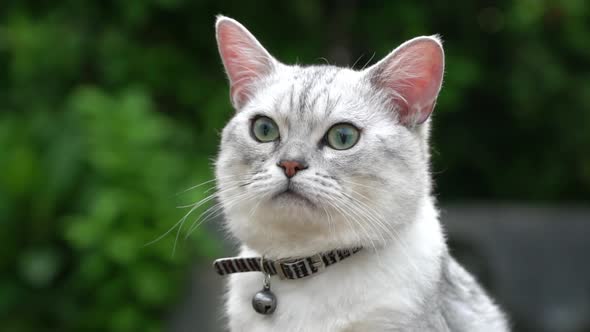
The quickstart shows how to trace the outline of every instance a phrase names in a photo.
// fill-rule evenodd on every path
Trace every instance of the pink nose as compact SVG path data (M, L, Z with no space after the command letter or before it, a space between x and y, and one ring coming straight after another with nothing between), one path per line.
M278 166L284 169L284 171L285 175L289 178L293 177L297 172L305 169L308 167L303 162L294 160L283 160L278 163Z

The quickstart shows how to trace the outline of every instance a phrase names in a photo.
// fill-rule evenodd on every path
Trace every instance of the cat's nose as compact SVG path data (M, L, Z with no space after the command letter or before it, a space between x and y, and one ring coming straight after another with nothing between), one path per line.
M296 173L302 170L308 169L308 165L303 161L299 160L281 160L277 165L282 168L283 168L285 174L288 178L292 178Z

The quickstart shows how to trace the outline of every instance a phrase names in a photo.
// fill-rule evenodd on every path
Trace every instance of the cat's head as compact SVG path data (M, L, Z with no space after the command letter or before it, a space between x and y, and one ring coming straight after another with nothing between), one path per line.
M440 40L436 37L419 37L406 42L370 68L359 71L327 65L315 66L284 65L272 57L245 27L230 18L219 17L216 25L218 46L230 83L231 102L236 112L223 131L220 151L216 164L217 187L230 232L250 247L268 255L284 257L311 254L321 251L360 245L369 248L395 240L395 235L403 226L412 221L430 194L429 156L427 143L429 116L433 109L441 86L444 67L444 56Z

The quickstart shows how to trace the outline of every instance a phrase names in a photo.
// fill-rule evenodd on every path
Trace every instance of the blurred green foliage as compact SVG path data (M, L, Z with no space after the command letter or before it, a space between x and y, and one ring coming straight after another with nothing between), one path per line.
M447 52L447 76L434 118L434 168L438 194L442 200L461 199L580 200L590 198L590 42L590 15L586 1L503 1L487 4L476 2L357 1L285 2L261 1L257 3L171 0L117 1L4 1L0 5L0 280L0 320L3 330L17 331L62 330L156 331L162 328L162 318L179 295L191 258L212 255L218 247L201 228L171 256L175 233L150 246L144 245L168 230L186 211L176 209L179 191L212 177L209 159L215 154L219 131L231 114L225 81L213 37L214 14L223 13L239 19L252 30L272 53L285 62L319 63L322 55L335 64L350 65L363 55L354 67L361 68L375 50L375 61L404 40L422 34L441 33ZM191 203L203 197L203 193L192 191L183 198Z
M37 331L41 328L76 330L96 328L114 331L151 330L160 325L161 315L152 317L151 312L161 312L173 300L184 283L189 254L197 249L201 255L210 255L218 247L202 233L196 233L194 242L172 255L174 236L146 245L168 229L184 212L175 208L175 194L190 181L205 180L209 175L205 162L189 154L191 137L187 131L156 112L144 90L132 88L120 91L117 95L109 95L97 87L81 86L70 92L60 112L29 112L25 118L19 114L4 114L0 129L0 144L3 148L0 178L0 212L2 223L0 238L3 248L0 255L0 318L3 328L14 331Z

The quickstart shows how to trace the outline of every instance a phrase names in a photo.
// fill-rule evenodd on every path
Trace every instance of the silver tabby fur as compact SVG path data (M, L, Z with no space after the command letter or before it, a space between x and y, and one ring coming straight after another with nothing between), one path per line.
M429 171L429 117L441 85L444 60L439 37L420 37L406 43L372 67L359 71L327 65L303 66L282 64L272 57L242 25L232 19L220 17L217 23L217 37L221 54L231 85L231 99L236 112L223 131L220 152L216 162L218 195L223 207L228 231L242 243L242 255L264 255L270 258L306 256L333 249L363 246L365 250L311 278L291 281L272 279L272 288L280 303L272 316L262 316L253 311L250 302L253 294L261 288L263 276L258 273L233 274L229 279L226 309L230 331L408 331L501 332L509 330L506 318L472 276L449 255L431 191L431 177ZM326 132L332 125L343 122L352 123L362 131L360 141L350 150L334 150L322 143ZM262 144L253 138L250 131L252 120L260 114L272 118L280 129L280 140ZM281 160L304 160L310 166L289 180L277 164ZM291 188L297 195L281 195L286 188ZM417 82L426 82L425 92Z

